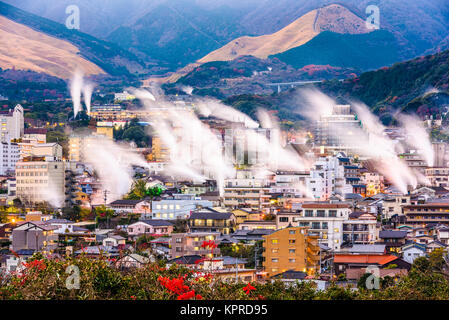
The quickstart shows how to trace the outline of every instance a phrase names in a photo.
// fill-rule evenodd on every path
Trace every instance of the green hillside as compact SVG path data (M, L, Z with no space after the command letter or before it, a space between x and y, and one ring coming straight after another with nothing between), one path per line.
M322 32L314 38L303 45L272 56L272 58L277 58L286 63L291 65L296 68L301 68L307 65L328 65L342 67L350 67L362 70L368 70L390 65L399 60L399 46L396 39L390 32L383 30L378 30L365 34L341 34L328 31Z

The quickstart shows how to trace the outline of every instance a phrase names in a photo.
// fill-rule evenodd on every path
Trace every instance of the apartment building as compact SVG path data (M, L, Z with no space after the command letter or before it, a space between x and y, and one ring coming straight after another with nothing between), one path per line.
M212 249L208 247L202 246L204 242L212 241L216 244L219 244L218 238L221 234L218 232L196 232L194 233L173 233L171 237L170 243L171 251L171 258L177 258L181 256L196 255L204 256L209 257L220 256L220 249L216 248Z
M329 200L330 196L339 195L343 196L346 194L352 193L353 189L352 185L346 183L344 165L342 165L337 157L329 156L325 157L320 157L315 163L313 168L310 172L310 176L306 178L306 189L314 199L321 201Z
M20 155L19 147L17 143L5 142L1 142L0 147L0 175L6 175L13 174L16 166L17 161L19 161Z
M440 187L449 187L449 168L447 167L430 167L425 169L425 174L426 178L430 181L431 186Z
M192 212L188 220L188 224L190 232L219 232L222 234L227 234L231 233L235 230L236 222L236 218L232 213L228 212L221 212L211 208L203 208L197 211Z
M324 203L317 202L313 203L303 203L302 206L301 216L295 218L301 227L309 227L311 232L316 233L318 236L319 242L325 244L330 248L337 251L339 250L343 242L343 224L348 221L351 210L349 204L341 203Z
M269 277L290 270L306 272L313 275L319 268L319 256L320 250L318 245L317 236L308 234L308 228L302 227L288 227L263 236L264 240L263 246L264 250L262 255L263 257L263 266Z
M436 223L440 224L449 225L449 203L445 202L430 202L428 203L407 205L403 206L403 210L406 217L407 224L413 226L424 226L429 223Z
M268 181L265 179L256 179L249 170L243 170L238 171L235 179L229 179L225 180L224 195L223 205L227 208L234 209L243 207L248 208L254 211L261 211L268 212L270 205L270 190Z
M151 213L145 216L151 215L154 218L158 218L171 220L176 219L185 219L189 218L191 212L204 207L212 207L213 203L208 200L202 200L201 198L191 194L173 194L171 197L163 198L159 200L154 200L152 204L152 208Z
M0 111L0 140L3 142L9 142L14 139L20 139L24 134L24 112L23 107L18 103L13 110L5 111Z
M21 200L27 203L49 202L56 206L62 205L65 199L65 170L70 168L69 167L68 163L58 160L53 157L30 157L16 163L16 194Z
M339 151L343 151L354 148L359 142L359 138L355 133L358 128L360 128L360 123L355 114L351 113L351 109L350 105L334 105L331 114L322 115L316 123L315 134L314 136L316 145L326 147L324 148Z

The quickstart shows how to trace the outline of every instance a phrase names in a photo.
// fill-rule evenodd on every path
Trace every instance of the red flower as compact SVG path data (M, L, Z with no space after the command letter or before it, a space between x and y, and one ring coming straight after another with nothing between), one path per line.
M243 290L248 296L252 290L253 291L257 289L249 283L248 282L247 286L244 287Z
M136 300L136 298L133 294L130 298L133 300Z

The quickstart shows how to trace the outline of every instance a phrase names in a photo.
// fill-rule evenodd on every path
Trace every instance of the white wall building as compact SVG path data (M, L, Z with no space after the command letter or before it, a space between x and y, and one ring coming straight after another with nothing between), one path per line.
M22 106L19 103L14 109L4 112L0 112L0 140L5 142L9 142L13 139L17 139L21 138L24 134L24 111Z
M337 157L327 156L329 157L321 157L315 162L314 167L310 172L310 176L306 178L306 188L316 200L325 201L329 199L332 196L337 194L343 196L348 193L352 193L352 185L346 184L344 170L344 166L341 165Z
M295 219L299 222L299 226L305 226L310 227L310 232L315 233L319 236L319 243L325 244L330 248L337 251L339 250L343 241L343 224L349 220L349 216L351 212L349 205L342 203L302 203L302 209L301 216Z
M195 197L195 195L189 194L175 194L171 197L166 199L162 199L158 201L153 201L152 206L152 213L143 216L150 219L152 214L152 218L169 220L176 219L185 219L189 217L191 212L201 207L212 207L213 203L208 200L203 200L199 197Z
M16 164L20 157L20 150L18 144L9 142L1 142L0 147L0 175L13 174L15 170Z

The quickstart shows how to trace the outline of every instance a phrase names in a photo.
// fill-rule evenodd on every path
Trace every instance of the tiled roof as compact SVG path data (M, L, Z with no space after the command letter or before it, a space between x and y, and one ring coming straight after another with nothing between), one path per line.
M386 230L385 230L383 230L379 232L379 237L382 238L397 238L395 239L405 238L407 235L407 231Z
M169 221L157 219L151 219L149 220L140 220L137 222L142 222L152 226L171 226L174 224Z
M335 254L334 259L334 263L344 263L367 264L374 264L383 265L398 259L398 257L393 255L379 255L359 254L355 255L349 254Z
M232 213L224 212L210 212L201 211L197 212L192 212L190 218L191 219L203 219L222 220L226 220L231 218L233 214Z

